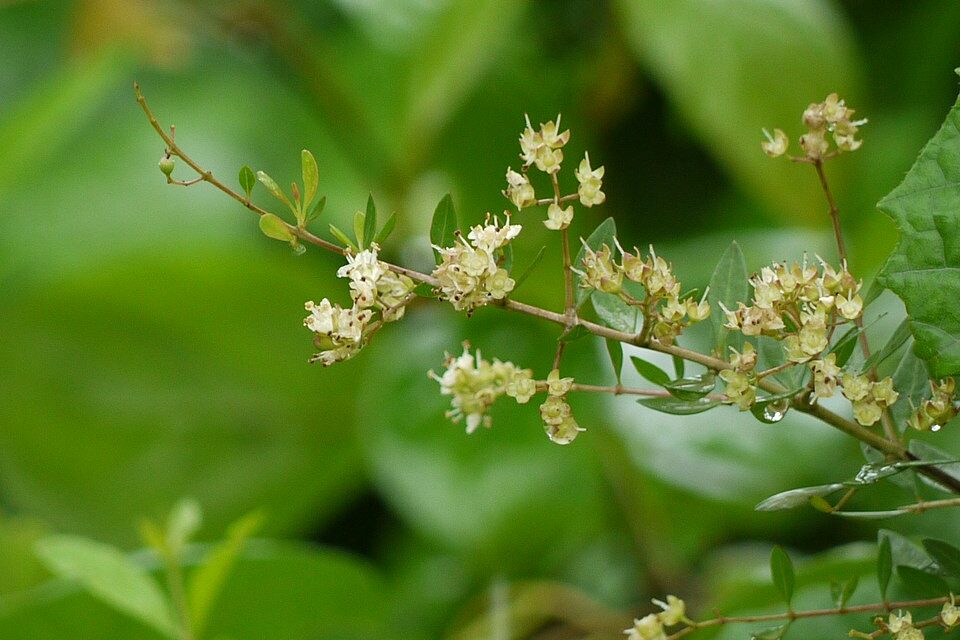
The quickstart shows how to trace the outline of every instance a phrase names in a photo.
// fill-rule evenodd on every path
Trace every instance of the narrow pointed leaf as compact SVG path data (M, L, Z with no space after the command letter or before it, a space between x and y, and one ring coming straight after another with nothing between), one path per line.
M309 211L305 219L305 223L309 224L318 218L322 213L325 207L326 203L326 196L322 196L316 203Z
M812 497L820 497L832 494L839 490L844 488L844 484L834 483L823 485L799 488L779 493L766 498L754 508L758 511L774 511L794 508L807 505Z
M691 415L701 413L720 405L719 401L715 401L702 398L698 400L683 400L673 397L652 397L638 400L639 404L663 413L674 415Z
M936 562L942 571L948 575L956 578L960 578L960 550L953 546L943 541L932 539L924 539L922 543L925 550Z
M303 149L301 154L302 176L304 188L303 201L303 208L306 210L312 202L317 192L319 177L319 172L317 163L313 155L309 150Z
M456 236L455 233L459 227L457 215L453 203L451 195L448 193L439 202L434 212L431 224L430 233L430 240L433 245L441 247L450 247L454 245Z
M382 246L389 238L395 229L397 221L397 215L394 211L388 218L381 229L376 234L374 240L377 244Z
M616 340L606 339L605 342L614 372L617 384L621 384L621 374L623 362L623 351L622 344Z
M791 560L786 552L779 546L775 546L771 553L770 563L771 577L774 584L788 606L790 605L793 595L795 583L795 571Z
M295 213L298 212L296 208L276 182L268 175L262 171L258 171L256 174L258 179L268 190L273 196L285 204L289 209Z
M711 371L698 376L683 378L663 384L664 387L675 397L682 400L697 400L707 395L715 389L716 383L716 377Z
M329 227L332 235L338 240L346 247L350 248L356 251L357 249L356 245L353 242L346 234L333 224L330 224Z
M249 166L245 165L239 170L239 182L248 200L251 197L252 191L256 183L256 177L252 169Z
M747 302L749 298L748 274L744 256L737 242L732 242L722 255L711 277L708 299L712 308L711 319L714 336L714 345L722 354L726 354L726 344L730 344L739 350L743 342L742 337L738 332L734 332L728 337L729 330L723 326L726 321L720 302L730 310L736 310L738 302Z
M631 361L639 374L647 380L659 386L663 386L669 383L670 379L669 375L657 366L637 356L631 356Z
M364 226L363 230L364 244L360 246L368 246L374 239L376 235L377 223L377 213L372 194L368 196L364 218Z
M890 538L880 534L877 561L877 574L879 590L882 598L886 599L887 591L892 571L892 556Z

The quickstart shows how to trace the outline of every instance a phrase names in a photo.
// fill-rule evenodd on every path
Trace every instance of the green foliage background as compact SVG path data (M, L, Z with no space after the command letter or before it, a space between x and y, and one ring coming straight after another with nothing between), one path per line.
M796 135L803 106L837 90L869 121L862 150L827 165L842 208L855 273L871 276L895 244L895 228L873 205L897 184L954 100L960 45L960 3L808 0L409 1L217 2L80 1L0 3L0 511L0 638L150 638L151 631L48 576L33 554L33 541L47 532L80 534L135 550L140 517L162 517L181 496L195 496L206 510L200 540L218 540L229 523L258 507L268 514L263 538L250 546L212 615L210 638L492 637L490 611L507 611L518 635L551 619L575 635L624 627L649 597L671 592L688 597L694 610L762 610L779 602L765 572L771 540L786 545L799 560L795 606L829 604L829 579L872 571L874 528L805 511L758 515L752 506L777 490L846 478L863 462L857 447L826 427L793 417L765 426L730 409L681 419L662 416L625 399L579 399L573 408L588 431L570 447L557 447L544 438L535 407L497 407L493 429L467 437L443 418L445 402L425 373L466 338L488 355L546 371L557 329L485 309L467 321L445 308L423 305L381 335L359 358L329 370L306 366L310 337L300 324L304 299L347 296L331 257L314 250L300 257L261 236L251 215L209 188L167 188L155 166L163 148L132 100L136 78L163 121L177 124L177 139L196 159L227 180L246 162L284 182L298 177L301 147L318 156L326 221L343 227L372 191L382 212L399 211L398 232L385 254L406 264L429 265L428 217L447 191L470 222L508 205L499 193L526 112L535 123L560 113L573 134L568 159L588 148L595 165L606 165L607 205L578 213L573 232L585 235L605 216L615 216L621 239L641 247L653 241L689 286L703 286L731 238L739 241L751 268L808 251L834 255L824 207L812 171L767 159L759 150L760 128L778 126ZM554 309L562 305L558 246L529 211L515 264L524 265L549 241L545 259L517 296ZM570 346L570 373L592 382L610 382L603 344L582 339ZM957 515L938 512L897 525L933 535L958 531ZM810 633L844 634L849 620L808 622ZM955 434L944 433L937 446L958 453Z

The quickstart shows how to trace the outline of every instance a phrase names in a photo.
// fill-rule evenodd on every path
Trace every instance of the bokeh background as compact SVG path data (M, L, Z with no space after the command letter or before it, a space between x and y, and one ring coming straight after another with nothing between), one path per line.
M399 212L399 229L384 253L389 259L427 268L429 218L440 196L450 191L463 218L472 222L508 206L500 194L507 165L516 165L524 112L536 123L561 113L572 134L568 164L586 149L605 170L606 206L578 212L574 232L585 235L606 216L615 216L624 244L656 244L688 286L704 286L723 247L736 238L752 267L811 251L834 255L822 197L811 170L764 157L759 148L761 126L799 134L802 108L836 90L869 121L863 150L830 163L856 272L869 278L895 243L895 230L873 204L895 186L955 99L960 48L960 3L851 0L462 0L329 0L324 2L6 1L0 13L0 638L154 638L153 631L66 587L53 589L31 546L46 531L76 533L136 550L141 517L161 518L180 497L196 497L207 515L200 540L217 540L231 521L256 508L268 514L262 537L281 541L246 555L216 609L210 638L615 637L650 597L679 592L695 611L775 608L765 569L771 543L783 543L801 560L801 603L828 605L830 578L869 570L876 525L854 524L814 513L756 514L752 506L777 490L844 479L863 462L855 443L797 417L769 426L726 409L686 419L650 413L626 398L577 398L574 408L588 432L566 448L545 439L535 405L496 407L493 428L470 436L444 419L445 402L425 373L467 338L484 353L547 372L558 328L484 309L468 320L436 305L419 305L354 360L327 370L306 365L312 344L301 322L304 299L348 298L334 259L315 250L301 256L259 234L254 216L206 185L168 188L155 165L164 148L135 104L131 83L137 80L163 123L176 123L178 143L230 184L243 163L266 171L282 183L298 178L300 148L315 152L328 205L318 229L346 222L372 192L381 212ZM523 267L546 244L546 257L516 297L556 309L562 304L558 246L533 211L523 213L515 263ZM612 382L603 344L584 338L569 348L568 371L585 381ZM956 517L940 514L897 524L910 530L957 531ZM845 634L848 622L807 623L808 633ZM884 297L881 333L896 324L897 304Z

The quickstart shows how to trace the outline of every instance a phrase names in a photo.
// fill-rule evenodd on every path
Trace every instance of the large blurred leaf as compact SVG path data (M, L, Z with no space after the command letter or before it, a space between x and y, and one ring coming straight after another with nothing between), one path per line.
M814 177L786 162L774 164L759 148L761 127L783 127L792 137L798 134L800 115L808 103L820 100L833 90L848 95L857 83L857 66L849 44L854 40L842 15L828 0L677 0L666 3L655 0L617 0L621 26L639 58L660 83L689 124L718 159L741 184L791 219L802 218L821 220L823 205Z
M250 508L265 507L272 531L295 531L314 526L359 484L358 452L351 431L352 406L346 392L354 386L355 365L348 363L336 372L308 367L309 334L300 324L303 300L323 293L311 266L293 261L284 247L276 261L259 246L249 258L207 249L106 264L8 298L0 341L0 357L4 362L5 416L0 434L0 495L19 510L45 518L62 530L116 542L131 542L139 516L164 514L181 495L193 495L205 505L207 531L219 531ZM332 275L331 265L323 264L322 272Z
M364 444L377 487L410 527L432 540L458 550L469 551L474 562L507 571L526 566L552 567L599 527L603 505L596 468L591 462L589 435L596 424L585 415L577 417L588 430L570 447L557 447L548 440L539 417L536 398L524 406L505 396L494 405L492 427L467 436L463 424L453 425L444 416L450 397L440 396L438 384L426 376L426 370L442 371L444 350L460 354L460 341L467 337L486 359L498 358L546 370L555 347L549 328L535 329L533 324L513 317L506 325L501 311L480 312L468 323L458 322L441 308L433 307L412 313L374 345L366 361L372 383L363 385L360 398Z
M205 637L239 640L372 640L385 637L389 602L385 584L373 570L363 563L338 552L282 543L258 542L250 545L226 582L222 596L213 610ZM0 637L21 640L102 640L108 638L133 638L155 640L161 636L66 583L54 581L35 591L12 610L0 608Z
M900 231L899 244L887 262L882 273L884 284L904 300L910 320L910 328L916 340L915 349L918 356L926 361L931 375L938 378L960 373L960 312L955 304L960 294L960 166L960 100L948 115L942 127L926 146L902 183L879 203L878 207L894 219Z

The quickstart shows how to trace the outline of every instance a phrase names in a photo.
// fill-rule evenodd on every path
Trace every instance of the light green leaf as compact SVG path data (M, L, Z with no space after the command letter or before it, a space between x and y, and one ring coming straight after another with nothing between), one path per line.
M451 195L447 193L438 204L433 215L430 231L430 240L432 245L442 247L450 247L454 246L456 237L455 232L459 229L459 224L456 212L453 203ZM437 259L439 262L439 253Z
M364 240L362 246L368 246L376 238L377 220L377 213L372 194L369 194L364 217L363 236Z
M297 210L280 187L269 175L262 171L258 171L256 174L258 179L268 190L272 195L286 205L290 210L296 214Z
M597 314L604 323L611 328L628 333L633 333L636 327L638 314L638 308L629 305L616 295L596 290L591 297L592 304Z
M344 232L334 225L330 223L329 228L332 235L343 244L343 246L351 249L357 251L357 247L351 239Z
M182 550L199 528L202 521L202 511L197 501L192 499L185 499L178 502L171 511L168 521L165 538L166 548L177 558Z
M640 375L649 381L662 387L671 381L669 375L657 366L636 356L631 356L631 360L635 368Z
M248 200L251 197L252 191L256 183L256 177L252 169L249 166L245 165L239 170L239 182Z
M354 235L356 239L357 248L363 249L365 246L365 230L366 226L365 222L366 216L364 212L357 210L354 215L353 220L353 225Z
M723 326L726 321L720 302L730 310L736 310L738 302L747 302L749 298L748 274L744 256L737 242L732 242L722 255L711 277L708 297L712 310L710 317L714 336L714 344L722 356L726 356L726 346L728 342L738 350L742 349L743 341L742 335L735 331L728 341L727 333L730 331Z
M760 511L773 511L790 509L808 504L811 498L826 496L844 488L844 484L838 483L800 488L782 492L769 497L756 505L755 510Z
M960 373L960 308L955 304L960 295L960 127L960 100L950 111L942 127L927 144L901 184L878 203L878 207L895 221L900 231L899 242L880 274L884 285L899 296L906 306L911 331L916 341L914 349L918 357L925 361L933 377L940 378Z
M307 149L303 149L301 155L301 160L302 176L304 188L303 201L303 209L307 210L316 195L319 181L319 171L317 163L311 152Z
M719 401L702 398L695 400L685 400L674 397L653 397L637 400L638 403L648 408L664 413L674 415L691 415L700 413L720 405Z
M809 102L821 100L831 91L842 90L846 96L856 92L858 67L854 53L855 37L838 7L828 0L773 2L766 0L616 0L621 31L639 59L660 86L688 126L739 183L792 223L802 220L824 224L822 196L813 177L783 159L770 159L760 149L762 127L781 127L795 140L800 133L800 113Z
M774 546L771 553L770 564L771 577L774 584L788 606L790 605L793 596L795 581L795 572L793 564L788 555L780 546Z
M594 251L598 251L604 243L611 248L615 245L613 241L616 234L616 224L612 217L610 217L601 222L586 240L586 245ZM578 274L574 273L575 300L578 310L589 296L592 291L579 286L580 278ZM579 268L586 253L585 248L581 245L573 264L574 268Z
M267 213L261 216L259 220L259 226L262 232L268 237L279 240L289 242L293 242L296 237L285 222L276 215Z
M158 585L146 572L115 547L76 536L54 535L43 538L36 543L36 554L51 571L61 577L78 583L94 596L113 607L143 622L171 638L178 638L177 626L169 605Z
M218 596L231 570L237 561L245 543L261 526L264 520L262 512L253 512L231 525L225 540L214 547L204 557L200 567L195 570L190 578L188 590L191 616L194 632L198 637L202 634L212 607Z

